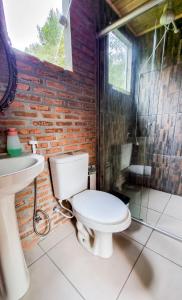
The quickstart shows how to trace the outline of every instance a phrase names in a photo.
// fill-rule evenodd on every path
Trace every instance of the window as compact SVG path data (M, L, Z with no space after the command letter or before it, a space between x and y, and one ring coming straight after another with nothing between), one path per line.
M110 33L109 34L109 84L116 90L124 93L129 94L131 89L131 79L132 57L132 45L130 41L122 34L117 30Z
M54 64L68 69L72 69L71 37L69 8L70 9L71 0L4 0L4 8L8 33L12 43L12 46L17 49L33 55L43 61L47 61ZM67 20L66 26L61 25L59 21L61 14L65 16Z

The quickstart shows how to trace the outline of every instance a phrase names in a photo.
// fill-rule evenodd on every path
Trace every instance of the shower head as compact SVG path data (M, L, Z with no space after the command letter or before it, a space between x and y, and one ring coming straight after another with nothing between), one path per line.
M180 31L177 28L176 24L175 23L175 15L172 7L172 3L173 2L169 1L168 2L164 7L164 9L162 15L160 19L160 23L162 26L166 26L172 24L173 26L174 33L178 33Z

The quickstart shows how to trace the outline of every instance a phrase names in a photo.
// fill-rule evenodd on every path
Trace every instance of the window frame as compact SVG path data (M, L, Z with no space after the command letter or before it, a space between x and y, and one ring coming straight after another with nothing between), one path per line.
M128 51L127 52L127 58L126 67L127 65L126 74L126 89L120 88L119 90L117 87L110 83L109 84L112 86L112 89L118 92L120 92L124 94L129 95L131 94L132 76L132 61L133 45L131 41L122 33L117 29L116 29L111 32L127 47ZM108 73L109 71L109 63L108 65ZM109 78L108 77L108 82L109 82Z

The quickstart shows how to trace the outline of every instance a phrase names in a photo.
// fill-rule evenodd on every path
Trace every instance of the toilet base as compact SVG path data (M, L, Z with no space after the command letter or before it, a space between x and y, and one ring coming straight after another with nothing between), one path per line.
M85 226L79 221L77 221L76 226L77 226L78 234L78 240L79 242L83 247L94 255L104 258L108 258L112 256L113 250L113 246L112 233L110 232L102 232L95 230L93 230Z

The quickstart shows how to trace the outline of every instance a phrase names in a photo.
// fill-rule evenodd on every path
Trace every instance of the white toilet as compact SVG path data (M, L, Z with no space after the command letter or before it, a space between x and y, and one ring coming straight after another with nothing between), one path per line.
M50 162L53 185L55 197L60 200L67 200L71 203L74 215L77 219L78 239L82 246L95 255L106 258L111 257L113 250L112 233L120 232L126 229L130 226L131 220L130 212L126 205L118 198L108 193L94 190L88 190L88 153L78 153L66 154L50 158Z

